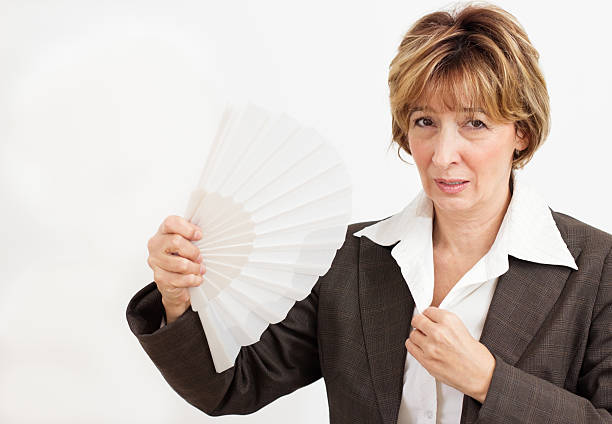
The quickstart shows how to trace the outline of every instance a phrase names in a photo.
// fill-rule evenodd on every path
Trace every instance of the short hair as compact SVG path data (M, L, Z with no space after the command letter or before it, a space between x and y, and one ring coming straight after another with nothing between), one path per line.
M459 107L480 108L493 120L499 122L514 122L517 133L528 137L528 147L513 157L512 169L522 168L548 136L550 125L550 111L549 98L544 78L538 64L539 54L532 45L524 29L513 15L501 8L492 4L480 2L468 4L450 11L440 11L428 14L416 21L403 37L397 53L391 63L388 81L390 90L390 103L392 118L392 142L398 143L398 156L401 148L411 155L408 140L408 119L412 110L434 96L439 96L450 110L455 110Z

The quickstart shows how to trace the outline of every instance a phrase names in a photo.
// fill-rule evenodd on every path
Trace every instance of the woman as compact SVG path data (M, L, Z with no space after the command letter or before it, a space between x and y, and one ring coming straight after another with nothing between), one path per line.
M331 423L473 423L527 422L584 423L612 422L612 235L548 208L541 198L512 173L527 163L550 130L548 95L535 50L515 17L495 6L469 6L453 13L439 12L423 16L406 34L391 65L389 79L393 137L398 146L413 156L424 189L403 211L383 220L351 224L328 273L320 278L307 298L295 304L284 321L270 326L257 343L241 348L235 366L217 375L198 316L189 308L188 287L200 285L205 268L197 249L189 241L201 238L201 230L179 217L168 217L149 243L149 262L156 280L134 296L126 312L131 329L170 385L190 403L210 415L251 413L281 396L323 377L327 388Z

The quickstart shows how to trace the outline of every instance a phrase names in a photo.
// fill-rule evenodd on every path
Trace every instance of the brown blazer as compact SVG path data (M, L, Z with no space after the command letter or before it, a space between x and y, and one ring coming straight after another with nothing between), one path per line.
M390 253L392 246L383 247L366 238L351 235L372 222L350 224L344 245L338 251L328 272L318 280L309 296L295 304L284 321L269 326L255 344L241 348L234 367L217 375L198 315L190 308L175 322L159 330L163 310L160 293L153 282L140 290L128 304L127 319L131 330L165 379L179 395L208 415L247 414L255 411L276 399L323 377L326 385L331 423L396 423L401 399L406 349L404 343L408 337L414 301L397 264ZM612 423L612 236L566 215L550 211L579 269L528 262L510 256L509 271L500 277L486 319L480 341L495 355L496 367L484 404L464 395L461 423Z

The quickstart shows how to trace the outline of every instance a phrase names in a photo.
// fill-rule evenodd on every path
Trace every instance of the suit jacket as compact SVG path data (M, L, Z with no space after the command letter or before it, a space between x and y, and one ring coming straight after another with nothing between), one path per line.
M326 385L331 423L396 423L402 394L404 365L414 301L397 264L390 253L393 246L380 246L365 237L356 237L351 234L376 221L350 224L344 244L337 252L328 272L319 279L308 296L294 305L284 320L267 328L258 342L241 348L234 367L217 375L198 315L190 308L174 322L159 329L163 311L161 296L153 282L134 295L127 308L127 320L133 333L165 379L179 395L208 415L247 414L255 411L276 399L323 377ZM562 266L537 264L509 256L509 270L500 277L486 319L480 340L494 355L496 364L487 397L483 404L464 394L461 423L612 423L612 236L562 213L551 211L561 235L578 265L578 271Z

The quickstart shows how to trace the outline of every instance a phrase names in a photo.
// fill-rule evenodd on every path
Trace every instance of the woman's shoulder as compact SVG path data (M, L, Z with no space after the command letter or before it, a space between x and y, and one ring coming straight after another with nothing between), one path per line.
M347 238L350 238L354 233L359 231L366 227L375 224L387 218L383 218L383 219L374 220L358 222L351 223L348 225L347 234Z
M345 238L343 244L338 249L333 263L339 262L346 263L352 263L358 261L361 237L353 235L356 233L366 227L374 224L382 220L372 220L370 221L365 221L349 223L347 227Z
M568 246L572 245L580 248L583 252L588 251L598 251L607 256L612 249L612 234L582 221L570 215L561 212L555 211L551 209L552 216L560 232L562 237Z
M375 220L355 222L349 224L347 230L344 244L360 245L361 234L357 235L354 234L362 230L367 227L371 226L387 219L392 216L389 216L384 218Z

